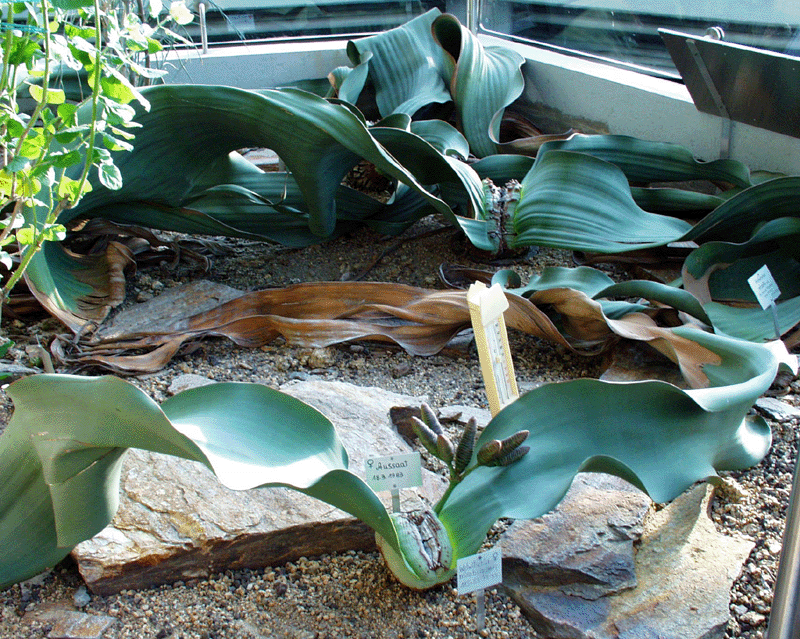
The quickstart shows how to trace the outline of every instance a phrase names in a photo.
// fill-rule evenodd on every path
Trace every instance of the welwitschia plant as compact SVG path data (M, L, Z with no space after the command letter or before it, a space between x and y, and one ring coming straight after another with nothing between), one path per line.
M775 331L760 319L751 294L739 285L765 262L782 282L777 308L782 332L800 323L800 297L796 289L798 262L792 251L800 178L753 173L740 162L728 159L701 163L685 147L615 135L539 136L498 141L503 115L523 91L522 58L512 50L484 45L452 16L433 10L400 27L348 43L347 51L354 68L339 68L330 75L334 100L291 88L245 91L219 86L160 86L135 92L111 71L93 84L102 125L98 137L81 133L91 118L67 103L41 110L42 126L68 126L56 136L65 153L54 155L54 170L80 161L73 151L97 139L91 156L102 169L79 183L92 188L74 208L63 205L51 228L69 227L79 216L189 233L236 236L298 246L321 242L363 225L387 234L396 234L433 211L461 230L476 248L495 254L536 245L607 254L663 247L676 242L699 244L702 252L686 262L682 285L702 306L702 321L717 331L757 341L769 340ZM100 323L119 299L109 293L109 255L77 255L60 244L54 231L35 235L40 252L29 251L28 284L42 304L78 334L88 322ZM365 161L391 185L385 203L343 183L349 171ZM242 147L270 147L290 170L265 173L232 152ZM89 31L75 32L75 62L89 65ZM714 193L695 193L682 186L697 179L720 186ZM19 153L7 163L21 185L26 155ZM140 30L119 40L151 48L153 39ZM31 86L36 95L60 102L61 93ZM141 124L133 140L126 138L128 117ZM25 121L11 121L6 132L24 130ZM24 60L27 45L7 59ZM117 147L133 150L109 159ZM733 252L737 263L724 262ZM720 242L738 245L722 250Z
M662 381L619 384L588 380L546 384L522 396L494 417L468 452L474 432L469 427L465 443L452 450L428 425L423 443L432 449L435 434L437 455L449 459L458 480L434 509L400 518L391 516L367 484L348 468L348 457L330 421L309 405L258 384L222 383L186 391L158 405L141 391L119 378L40 375L20 380L7 389L16 407L0 443L0 540L5 551L0 559L0 588L33 575L65 557L76 544L100 531L113 517L118 501L118 482L122 456L128 447L142 448L199 461L213 470L224 485L236 489L277 486L289 487L324 501L361 519L374 529L391 569L402 582L414 588L426 588L450 579L457 559L477 552L489 529L499 517L534 518L552 509L563 497L577 471L600 471L618 475L648 492L657 501L669 501L695 482L715 477L718 470L745 468L759 462L770 446L770 431L764 420L746 415L755 400L769 387L781 363L791 360L780 342L764 346L684 328L674 332L715 354L718 364L703 367L710 387L685 391Z

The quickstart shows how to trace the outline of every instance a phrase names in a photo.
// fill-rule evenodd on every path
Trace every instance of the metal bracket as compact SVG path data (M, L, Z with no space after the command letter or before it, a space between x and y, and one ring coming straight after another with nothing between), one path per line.
M658 30L698 110L728 119L787 135L800 138L800 119L793 116L800 111L800 94L796 90L800 76L800 57L755 48L724 41L722 29L714 27L703 37L666 29ZM729 131L722 136L730 139Z
M718 112L717 114L722 118L720 149L720 158L728 158L730 154L732 127L732 121L721 95L714 82L703 58L694 41L690 39L686 39L686 45L697 67L699 73Z

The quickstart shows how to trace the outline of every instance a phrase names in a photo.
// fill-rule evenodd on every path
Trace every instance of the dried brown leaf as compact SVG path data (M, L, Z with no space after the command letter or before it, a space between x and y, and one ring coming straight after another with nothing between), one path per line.
M259 347L281 336L290 344L309 347L321 347L352 340L372 340L396 343L414 355L431 355L437 353L459 332L471 324L465 291L437 291L390 283L348 282L309 283L243 294L230 288L205 282L196 282L184 288L176 287L166 294L124 312L86 344L86 351L75 358L76 362L107 365L115 370L124 370L126 357L133 357L130 372L141 372L149 365L160 367L167 362L160 356L151 359L140 354L126 356L120 351L159 347L178 339L194 339L206 336L225 336L241 346ZM509 295L511 306L506 315L507 326L570 347L544 313L527 300Z
M141 374L153 372L164 368L178 351L183 343L187 340L187 336L180 335L173 338L146 353L136 354L116 354L117 351L89 351L76 359L83 365L90 365L103 367L118 374Z
M244 347L259 347L281 336L290 344L307 347L322 347L348 341L367 340L396 343L413 355L431 355L440 351L458 332L471 325L465 290L427 290L399 284L367 282L325 282L298 284L287 288L243 293L225 286L202 281L171 289L165 294L122 313L84 345L84 351L73 358L73 363L101 365L118 372L140 373L161 369L185 342L208 336L223 336ZM536 293L531 300L508 294L509 308L504 315L508 327L574 349L538 305L549 304L561 317L567 334L576 341L604 343L615 337L645 341L677 363L690 384L698 388L709 383L702 371L703 365L719 363L717 356L689 340L681 338L643 314L631 314L620 320L607 320L599 303L572 289L553 289Z
M612 333L623 338L647 342L651 346L678 364L685 379L693 388L708 387L709 381L701 368L707 364L720 364L720 357L692 341L677 335L668 328L658 326L652 318L642 313L632 313L619 320L612 320L605 317L600 303L578 291L570 289L552 289L538 292L531 296L531 300L537 304L550 304L561 315L567 332L578 340L598 340L607 339Z

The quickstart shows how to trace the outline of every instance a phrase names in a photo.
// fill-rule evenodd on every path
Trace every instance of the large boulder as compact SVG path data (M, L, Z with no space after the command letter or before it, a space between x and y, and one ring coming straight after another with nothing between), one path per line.
M223 487L209 470L197 462L132 449L127 454L121 476L120 508L110 525L93 538L78 545L72 553L88 586L99 595L204 576L231 568L256 567L280 564L306 556L357 549L375 549L374 535L368 527L341 511L298 492L280 488L234 491ZM282 390L312 405L332 420L350 456L350 470L362 476L367 457L413 452L391 426L389 411L393 405L418 405L423 399L337 382L306 381L287 385ZM434 503L446 488L442 477L423 470L424 486L420 489L402 491L403 510L418 509L423 502ZM384 500L390 508L390 495Z

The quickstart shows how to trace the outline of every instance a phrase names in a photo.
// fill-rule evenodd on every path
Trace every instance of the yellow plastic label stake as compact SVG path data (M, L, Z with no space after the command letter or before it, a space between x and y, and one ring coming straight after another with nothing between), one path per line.
M477 282L468 289L467 298L473 328L491 413L495 415L505 406L519 397L503 313L510 306L501 285L497 284L488 289L482 282Z

